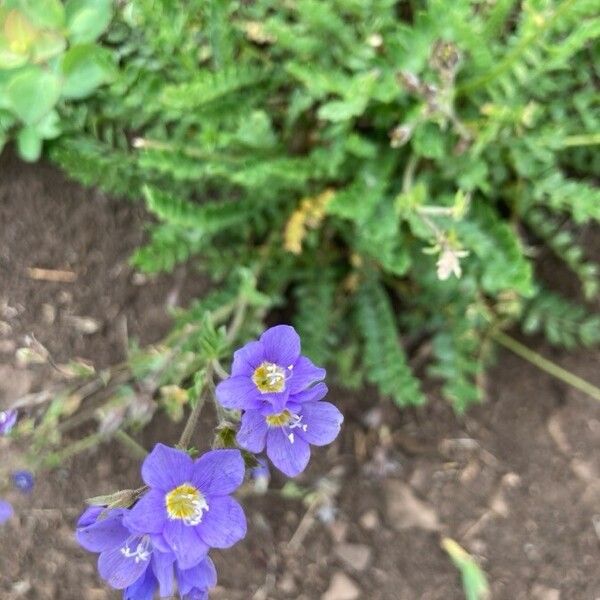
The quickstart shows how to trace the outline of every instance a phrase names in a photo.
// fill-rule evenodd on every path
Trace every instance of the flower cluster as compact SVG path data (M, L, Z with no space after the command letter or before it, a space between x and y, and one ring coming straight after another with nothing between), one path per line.
M217 400L226 408L244 411L236 440L240 447L254 453L260 453L266 448L267 455L276 467L291 478L304 470L310 458L310 445L322 446L331 443L338 435L343 419L339 410L331 403L322 401L327 392L327 386L322 381L326 374L325 370L316 366L306 357L301 355L300 338L292 326L280 325L266 330L258 341L250 342L234 353L231 376L220 383L216 389Z
M144 494L129 508L91 507L81 517L77 526L77 541L88 550L99 553L98 568L100 575L114 588L123 590L125 600L152 600L157 592L163 597L178 593L183 600L207 600L209 589L216 584L216 570L208 554L212 548L229 548L245 536L247 527L243 509L231 495L242 484L245 474L245 463L238 449L213 450L194 460L185 451L158 444L143 462L141 472L145 485ZM300 354L300 338L291 326L278 326L265 331L258 341L251 342L235 352L231 375L216 387L216 397L224 407L243 411L236 441L240 447L254 453L265 451L273 464L288 476L295 476L305 468L310 456L310 445L324 445L332 442L339 433L343 417L336 407L322 400L326 394L325 371ZM259 457L259 466L250 472L258 490L268 485L269 469L264 459ZM19 476L20 485L27 487L27 477Z
M84 512L77 523L76 538L81 545L88 550L99 553L98 566L99 573L112 587L123 590L123 600L152 600L157 590L163 596L172 596L176 584L181 598L188 600L205 600L208 596L208 589L216 584L216 570L210 558L206 556L194 566L188 569L180 568L173 553L160 551L149 534L140 534L128 529L124 522L130 512L125 509L114 509L106 511L101 507L91 507Z
M246 468L239 450L216 450L206 453L195 461L184 451L157 444L142 466L142 478L149 489L131 509L116 509L106 510L100 507L89 508L81 517L77 529L77 539L84 548L101 554L98 561L99 574L113 587L124 590L125 600L150 600L158 589L161 596L171 596L176 586L181 597L187 600L201 600L208 597L208 589L216 584L216 572L208 554L209 548L228 548L246 535L246 520L242 508L230 495L243 481Z

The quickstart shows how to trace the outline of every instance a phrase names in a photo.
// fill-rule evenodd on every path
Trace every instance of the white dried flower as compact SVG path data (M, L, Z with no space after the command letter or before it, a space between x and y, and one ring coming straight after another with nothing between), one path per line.
M460 258L464 258L468 255L467 251L455 249L445 246L441 252L436 264L437 268L437 275L440 280L445 281L452 275L453 275L460 279L462 272L460 262Z

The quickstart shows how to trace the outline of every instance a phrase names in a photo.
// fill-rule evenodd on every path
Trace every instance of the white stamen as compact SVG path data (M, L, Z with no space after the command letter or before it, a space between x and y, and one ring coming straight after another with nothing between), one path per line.
M194 511L192 516L188 517L182 519L185 525L192 526L199 525L202 521L204 512L209 510L209 507L204 497L202 495L200 498L196 499L191 502Z
M291 444L293 444L295 439L294 434L293 432L290 432L287 436Z
M287 426L290 430L291 429L299 428L306 433L308 426L307 424L301 423L302 419L302 415L291 414L290 420Z
M266 367L266 377L269 386L275 386L285 379L285 375L282 370L278 365L270 363Z
M151 555L151 551L149 539L145 536L144 536L133 551L129 545L130 538L125 542L125 546L120 549L121 553L127 558L134 558L137 565L140 562L145 562L149 560Z

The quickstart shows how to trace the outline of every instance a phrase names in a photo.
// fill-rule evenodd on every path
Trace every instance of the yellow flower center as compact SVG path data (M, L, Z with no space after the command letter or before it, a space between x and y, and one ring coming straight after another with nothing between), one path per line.
M285 410L280 413L270 415L266 416L266 421L269 426L275 427L279 427L287 425L290 421L292 417L291 413L287 410Z
M165 502L169 518L183 520L186 525L198 525L202 520L203 512L209 510L206 500L200 491L195 487L188 483L184 483L170 491L165 497Z
M279 392L283 390L285 385L285 369L273 363L262 362L255 370L252 376L253 381L260 392L263 393Z

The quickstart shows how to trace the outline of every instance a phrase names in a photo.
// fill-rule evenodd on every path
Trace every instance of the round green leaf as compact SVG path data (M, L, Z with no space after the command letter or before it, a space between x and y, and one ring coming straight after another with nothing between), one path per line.
M5 89L7 104L18 117L27 124L32 124L40 119L53 108L60 96L60 81L55 75L36 66L27 66L13 74Z
M64 77L62 96L66 98L78 99L87 96L100 85L108 81L112 77L114 66L111 53L107 50L92 44L72 46L64 55L61 69Z
M27 63L28 57L26 53L17 53L11 50L7 38L2 34L0 34L0 69L11 69L20 67Z
M56 29L63 27L65 19L65 13L64 8L60 0L19 0L19 8L34 24L40 27Z
M53 57L61 53L66 47L66 40L60 33L47 31L48 32L41 32L33 44L32 55L33 61L37 63L44 62Z
M60 135L60 118L56 110L51 110L35 125L35 129L38 135L43 139L53 139Z
M17 146L19 154L24 160L31 162L38 160L41 154L42 146L42 140L36 131L33 127L26 127L21 129L17 136Z
M27 54L38 33L37 29L30 22L22 13L17 10L12 10L7 13L3 21L3 31L6 41L9 50L16 54Z
M86 43L95 41L105 30L108 26L112 17L113 9L113 4L112 0L68 0L65 6L67 31L71 43Z

